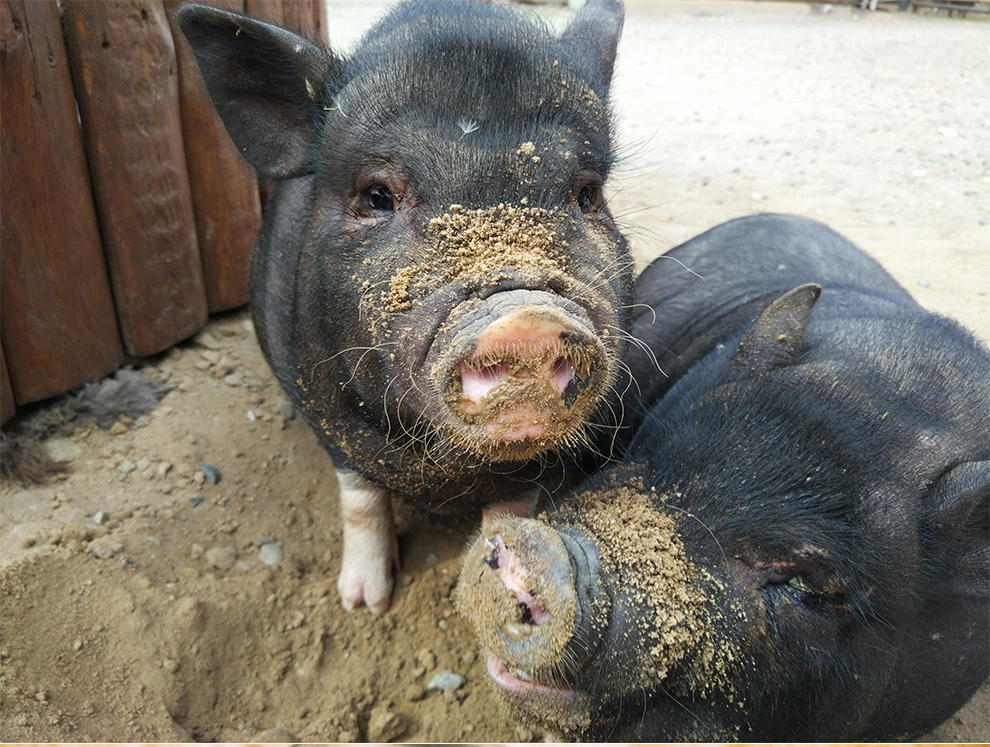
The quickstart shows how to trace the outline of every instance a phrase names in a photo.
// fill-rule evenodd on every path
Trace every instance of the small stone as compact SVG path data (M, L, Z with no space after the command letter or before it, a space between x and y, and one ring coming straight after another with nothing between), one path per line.
M162 668L171 673L175 673L179 667L179 663L172 659L165 659L162 663Z
M164 478L174 465L170 462L161 462L157 467L157 473L160 478Z
M237 560L237 552L235 548L223 546L211 548L205 552L206 560L212 565L219 570L229 570L234 567Z
M91 555L99 559L108 559L114 557L115 554L121 552L124 548L123 542L106 537L95 539L88 544L87 548Z
M201 351L201 355L207 362L211 364L215 364L219 361L221 357L219 353L214 350L205 350Z
M243 386L243 379L239 375L235 374L230 374L223 379L226 384L232 387L238 387Z
M439 556L435 553L432 552L427 555L426 561L428 565L436 565L439 561Z
M148 458L143 458L136 461L136 466L137 470L143 472L151 467L151 462Z
M369 743L382 743L392 741L405 733L407 727L402 717L394 713L383 706L379 706L372 709L369 719L367 732Z
M450 691L459 689L466 683L466 679L461 675L451 670L442 670L435 675L426 686L427 691Z
M406 690L405 695L406 701L415 702L422 700L426 695L426 689L419 685L412 684Z
M415 655L415 659L417 663L426 669L433 669L436 665L436 658L433 652L425 648L419 650Z
M102 525L108 520L109 516L108 512L100 510L95 513L92 518L94 522L98 525Z
M117 435L121 435L127 432L128 429L126 425L119 421L114 423L109 430L110 434L115 436Z
M205 462L200 465L200 470L203 474L205 478L210 484L215 485L221 481L221 472L215 467Z
M124 460L118 465L117 469L120 473L125 475L135 471L137 468L136 464L128 460Z
M204 331L194 337L194 342L202 347L212 350L217 350L220 346L219 342L208 332Z
M79 458L82 454L82 450L80 446L68 438L52 438L44 443L43 447L50 457L56 461L73 461Z
M81 639L75 639L73 643L73 650L78 652L79 651L83 648L83 643Z
M259 552L259 560L264 564L268 566L275 566L282 562L284 558L284 552L282 546L277 542L270 542L261 546Z
M203 496L196 495L189 498L189 502L194 508L200 506L204 500Z
M279 401L277 406L280 414L287 420L293 420L296 414L294 406L287 400L283 399Z

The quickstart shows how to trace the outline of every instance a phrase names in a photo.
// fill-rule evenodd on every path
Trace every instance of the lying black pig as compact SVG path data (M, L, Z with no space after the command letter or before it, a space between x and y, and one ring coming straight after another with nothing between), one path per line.
M907 739L928 730L962 706L988 675L988 502L990 487L990 354L956 323L923 310L874 262L825 226L806 219L768 215L728 222L673 250L646 270L637 283L635 331L668 376L645 353L628 356L647 406L621 463L600 473L536 519L504 517L488 520L465 558L456 594L459 610L472 622L488 655L488 671L516 712L570 738L609 741L837 741Z
M346 60L280 28L204 6L183 6L177 16L229 135L261 176L277 182L253 256L251 284L253 316L261 346L283 388L319 436L338 470L345 547L338 587L348 610L364 602L376 614L389 607L396 547L389 495L401 497L438 515L466 515L488 505L516 502L559 477L561 456L578 450L608 410L603 404L616 380L622 330L627 330L632 277L627 247L606 207L601 190L614 160L608 90L624 14L617 0L591 0L558 38L532 18L492 3L425 1L400 5L374 27Z

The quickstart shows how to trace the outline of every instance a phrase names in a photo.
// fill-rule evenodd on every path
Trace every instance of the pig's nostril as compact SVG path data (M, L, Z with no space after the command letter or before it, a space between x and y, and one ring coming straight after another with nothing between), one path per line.
M565 357L558 357L553 364L553 374L557 384L558 391L563 393L575 376L573 367L569 358Z
M519 606L523 609L521 621L524 624L533 624L533 616L531 611L528 605L523 602L519 602Z

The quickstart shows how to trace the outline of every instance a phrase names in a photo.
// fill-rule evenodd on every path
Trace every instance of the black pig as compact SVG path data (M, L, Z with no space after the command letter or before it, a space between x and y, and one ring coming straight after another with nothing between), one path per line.
M988 500L990 496L990 353L949 319L926 312L878 265L829 228L810 220L765 214L726 223L658 258L637 281L634 333L649 351L631 351L628 359L644 399L625 456L537 519L490 518L465 558L456 594L459 609L473 624L488 655L488 670L515 711L570 738L607 741L837 741L909 739L942 722L964 703L988 675Z
M460 515L534 494L571 452L588 441L588 427L604 423L606 398L615 382L632 281L627 247L604 203L602 189L614 160L608 92L624 12L618 0L591 0L558 38L535 20L503 6L481 2L413 2L398 6L366 35L351 58L343 58L287 31L242 16L201 6L180 8L178 22L194 52L212 98L232 139L263 178L277 181L252 258L251 303L260 344L283 388L317 433L339 472L345 551L338 586L347 609L363 603L378 614L389 606L396 549L389 494L409 500L435 514Z

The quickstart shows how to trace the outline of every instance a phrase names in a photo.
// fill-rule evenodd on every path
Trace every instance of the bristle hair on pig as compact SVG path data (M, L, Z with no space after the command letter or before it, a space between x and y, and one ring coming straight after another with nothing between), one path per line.
M339 478L344 547L338 587L348 610L363 603L378 614L389 607L397 552L390 501L394 495L437 515L464 516L488 506L528 501L559 483L563 461L581 450L610 417L607 404L617 381L632 283L628 249L608 210L602 190L614 163L609 89L624 10L616 0L590 0L558 35L532 16L490 2L418 0L401 4L378 21L347 58L283 29L233 13L193 4L179 9L177 17L229 136L262 178L276 182L251 261L251 307L259 341L276 377L330 454Z
M626 390L630 438L622 456L535 518L503 517L488 519L464 559L456 591L457 608L475 625L497 691L519 719L575 740L611 742L807 742L908 741L944 722L976 692L990 672L990 351L958 323L923 309L880 265L833 230L812 220L784 215L756 215L727 222L666 253L638 276L633 334L644 343L625 357L639 386Z

